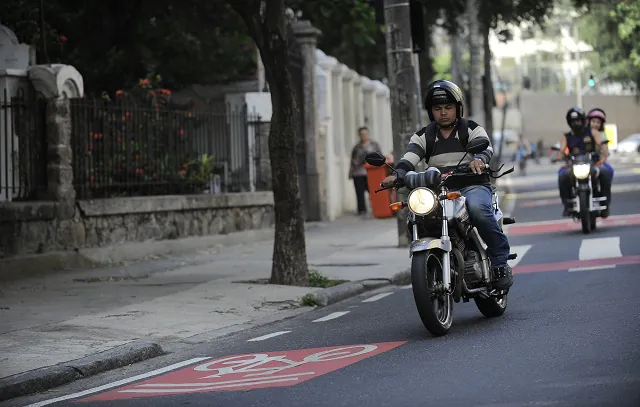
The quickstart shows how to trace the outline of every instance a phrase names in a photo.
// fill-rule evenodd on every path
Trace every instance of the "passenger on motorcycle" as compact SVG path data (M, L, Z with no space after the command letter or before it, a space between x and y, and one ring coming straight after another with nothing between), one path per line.
M606 135L604 135L604 127L606 120L606 113L601 108L595 108L590 110L587 116L592 133L598 132L602 140L606 140ZM604 166L608 168L611 172L611 181L613 180L614 172L613 168L608 161L608 144L601 144L600 149L600 160Z
M475 122L463 118L463 94L460 88L450 81L440 80L430 84L427 90L424 103L430 119L436 122L435 133L427 132L428 126L416 132L411 138L405 154L396 167L399 178L403 179L407 172L415 171L415 167L423 158L429 167L436 167L443 173L451 171L465 154L466 143L476 138L489 138L485 130ZM490 145L486 150L472 157L467 155L460 165L468 165L475 175L460 177L455 184L450 184L451 189L457 188L466 199L466 204L472 222L487 245L487 251L493 268L494 288L507 289L513 284L512 268L507 264L510 248L508 240L498 225L493 212L491 183L488 174L482 172L493 156L493 150ZM391 175L383 180L382 186L388 187L394 184L397 176Z
M599 148L601 147L602 139L599 132L593 132L587 125L584 111L578 107L574 107L569 110L566 115L566 121L572 131L562 135L560 142L560 149L558 152L558 160L563 160L563 151L568 148L569 154L574 155L583 155L589 153L597 153ZM558 183L560 195L564 205L563 216L570 216L570 204L569 200L573 198L573 172L567 167L563 165L558 172ZM600 186L602 194L607 197L606 204L608 208L601 212L601 217L606 218L609 212L609 207L611 195L611 171L605 166L598 162Z

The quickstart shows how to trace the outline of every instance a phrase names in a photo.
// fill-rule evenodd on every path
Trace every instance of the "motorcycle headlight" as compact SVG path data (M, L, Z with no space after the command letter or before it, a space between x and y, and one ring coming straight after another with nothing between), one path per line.
M408 199L408 203L409 209L413 212L418 215L426 215L432 212L436 208L437 204L437 197L434 192L426 188L417 188L410 192Z
M577 164L573 166L573 172L574 176L578 179L585 179L589 176L590 172L590 168L591 168L589 164Z

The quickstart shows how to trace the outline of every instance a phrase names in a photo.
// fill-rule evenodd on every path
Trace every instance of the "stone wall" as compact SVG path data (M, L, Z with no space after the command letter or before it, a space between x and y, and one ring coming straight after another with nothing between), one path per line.
M21 255L102 247L152 240L161 240L222 234L246 230L266 228L274 224L272 192L257 192L232 194L113 198L101 200L77 201L72 216L68 216L69 209L65 203L47 202L0 203L0 259Z

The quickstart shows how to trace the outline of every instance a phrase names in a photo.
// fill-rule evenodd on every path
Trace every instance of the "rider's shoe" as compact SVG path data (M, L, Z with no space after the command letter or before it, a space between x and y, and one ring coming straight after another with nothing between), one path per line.
M501 267L497 267L493 269L494 282L492 282L492 287L499 289L507 289L513 285L513 279L512 270L509 264Z
M607 208L600 211L600 216L603 218L607 218L609 215L609 209L607 206Z

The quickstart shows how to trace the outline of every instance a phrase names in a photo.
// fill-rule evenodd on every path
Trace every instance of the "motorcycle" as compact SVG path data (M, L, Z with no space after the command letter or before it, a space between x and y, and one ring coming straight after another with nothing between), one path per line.
M452 326L453 318L453 302L468 302L472 297L480 312L487 317L498 317L506 311L508 290L499 290L491 287L492 268L486 252L486 245L471 222L465 204L465 198L459 191L449 191L448 183L457 177L474 175L468 165L460 165L463 157L453 171L443 174L432 166L423 172L408 172L402 181L397 179L393 186L383 187L376 191L406 186L410 191L406 202L396 202L389 205L394 211L409 207L408 222L412 237L409 253L411 259L411 276L414 299L420 317L427 330L436 336L446 335ZM515 223L515 219L504 217L499 207L499 200L494 188L492 195L494 215L501 229L503 225ZM479 139L468 142L465 156L483 151L489 146L488 140ZM380 152L367 154L365 161L372 166L387 165L395 172ZM495 179L514 171L513 167L495 178L487 165L484 170ZM518 255L510 254L508 259L515 259Z
M606 209L606 204L601 204L608 198L594 196L600 191L599 174L599 168L595 163L599 158L598 154L590 153L575 156L571 155L563 154L568 166L571 170L573 174L573 179L572 196L576 197L570 200L571 206L571 215L574 220L580 220L583 233L587 234L596 229L596 221L602 210ZM553 149L559 152L559 147ZM609 142L604 139L603 144Z

